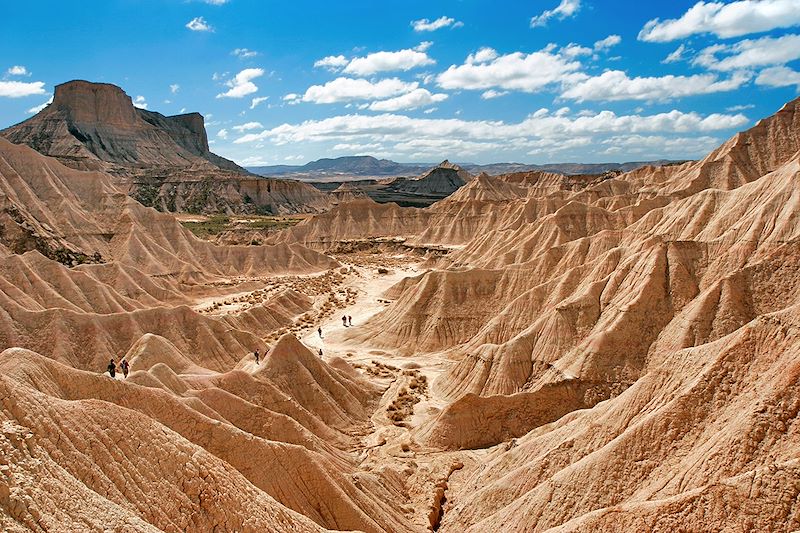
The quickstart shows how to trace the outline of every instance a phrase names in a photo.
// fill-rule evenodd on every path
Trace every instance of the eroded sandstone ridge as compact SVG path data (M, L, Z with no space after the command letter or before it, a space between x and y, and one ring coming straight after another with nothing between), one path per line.
M210 151L202 115L195 113L170 116L134 107L132 100L122 89L114 85L76 80L56 86L53 102L32 118L2 131L0 135L15 143L26 144L43 154L53 156L66 165L76 169L105 171L116 177L119 185L140 202L163 211L196 212L281 213L314 212L326 209L331 201L313 187L294 181L261 178Z

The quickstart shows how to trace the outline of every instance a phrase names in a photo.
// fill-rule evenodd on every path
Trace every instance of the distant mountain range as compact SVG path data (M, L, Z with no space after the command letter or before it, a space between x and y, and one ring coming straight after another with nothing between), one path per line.
M345 178L416 176L424 173L437 165L433 163L400 163L385 159L380 159L370 156L347 156L336 158L325 158L310 162L304 165L283 165L248 167L249 171L262 176L278 176L309 181L323 181L334 180L341 181ZM470 163L458 163L460 167L475 175L485 172L491 175L538 170L572 175L579 174L600 174L611 170L628 171L647 165L661 166L680 163L684 161L658 160L637 162L584 164L580 163L560 163L539 165L515 163L500 163L481 165Z

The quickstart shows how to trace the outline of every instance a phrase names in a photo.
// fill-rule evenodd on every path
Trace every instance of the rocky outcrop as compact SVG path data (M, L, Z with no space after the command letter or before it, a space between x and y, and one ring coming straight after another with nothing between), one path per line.
M268 213L319 212L332 205L326 195L308 185L297 182L269 180L257 177L234 163L210 151L202 115L195 113L170 116L134 107L132 100L122 89L114 85L76 80L56 86L53 102L34 117L0 132L2 136L17 144L26 144L43 154L55 157L66 165L77 169L103 170L117 177L119 186L143 204L166 211Z
M388 188L395 192L400 192L432 196L447 197L472 179L471 175L460 167L445 160L436 167L426 173L418 179L398 179L391 183Z

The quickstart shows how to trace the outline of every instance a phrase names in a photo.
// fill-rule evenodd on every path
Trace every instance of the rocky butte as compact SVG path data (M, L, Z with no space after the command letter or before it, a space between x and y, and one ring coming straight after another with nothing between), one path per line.
M170 214L141 204L143 191L153 191L151 205L185 207L209 187L234 211L250 187L283 183L256 179L209 152L199 114L168 117L135 108L116 86L72 82L59 86L53 104L26 122L3 131L0 148L0 525L3 531L170 531L557 532L794 531L800 528L800 102L793 101L697 161L585 177L538 171L472 176L445 164L415 186L450 194L424 209L377 203L352 189L342 188L326 210L250 246L221 245L197 238ZM263 204L290 207L272 191ZM131 372L109 374L124 357Z
M17 144L25 144L43 154L54 157L66 165L78 169L102 170L115 177L115 183L145 205L156 207L163 211L194 212L281 213L313 212L327 209L331 205L329 199L313 187L291 180L263 179L210 151L202 115L195 113L170 116L134 107L132 100L122 89L114 85L76 80L56 86L53 102L36 115L21 123L1 131L0 135Z

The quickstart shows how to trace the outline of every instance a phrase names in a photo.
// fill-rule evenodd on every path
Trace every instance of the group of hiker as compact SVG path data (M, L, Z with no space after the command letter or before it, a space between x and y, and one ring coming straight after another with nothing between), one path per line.
M130 370L130 366L128 362L124 356L119 365L119 369L122 371L124 378L127 378ZM107 367L107 371L111 378L115 378L117 369L117 365L112 357Z
M349 327L353 326L352 320L352 316L344 315L342 317L342 322L344 327ZM321 326L319 326L317 331L320 338L322 338L323 334Z

